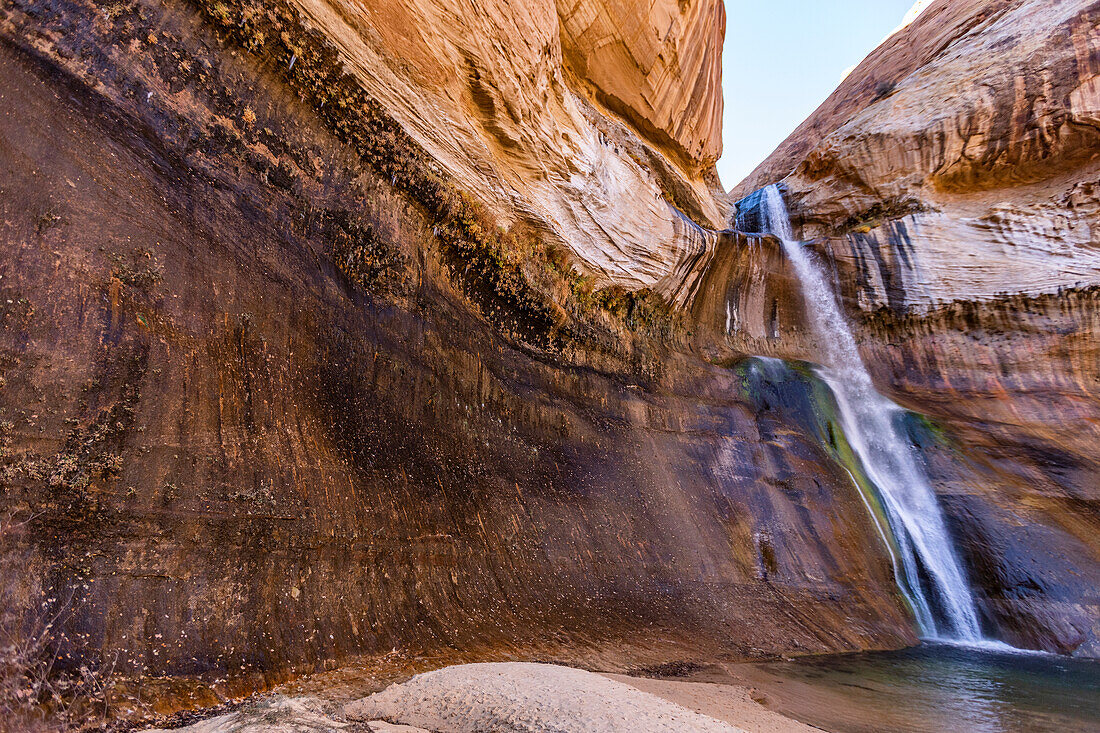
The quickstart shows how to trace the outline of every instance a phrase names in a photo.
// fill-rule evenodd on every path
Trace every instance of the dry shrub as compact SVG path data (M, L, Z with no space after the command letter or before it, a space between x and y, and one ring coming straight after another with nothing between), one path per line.
M10 512L0 515L0 733L85 730L101 726L109 716L107 684L115 663L82 666L75 670L57 669L58 649L64 638L61 628L74 612L76 593L72 590L65 599L48 597L37 584L30 569L35 566L34 551L23 541L24 530L34 517L20 517Z

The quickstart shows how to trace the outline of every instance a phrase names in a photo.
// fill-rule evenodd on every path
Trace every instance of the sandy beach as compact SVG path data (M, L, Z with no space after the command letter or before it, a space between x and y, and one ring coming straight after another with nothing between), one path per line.
M259 699L230 714L212 718L179 730L189 733L277 733L281 731L435 731L441 733L474 733L487 730L520 733L614 733L618 731L729 733L807 733L815 729L764 708L752 699L751 688L734 685L640 678L614 674L600 674L558 665L523 663L461 664L420 674L403 683L394 684L375 694L343 704L319 698L272 696Z
M817 729L770 710L754 700L752 688L733 684L708 683L634 677L626 675L605 675L608 677L701 714L730 723L745 730L755 733L806 733Z

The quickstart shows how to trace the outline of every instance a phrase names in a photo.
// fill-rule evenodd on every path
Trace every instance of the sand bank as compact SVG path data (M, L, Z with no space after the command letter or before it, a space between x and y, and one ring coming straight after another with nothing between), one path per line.
M621 731L727 733L806 733L813 729L765 709L751 699L749 688L731 685L633 678L621 675L603 675L563 666L527 663L462 664L424 673L370 696L344 704L313 698L265 698L233 713L180 729L190 733L263 733L322 731L438 731L442 733L479 733L486 730L508 733L617 733Z

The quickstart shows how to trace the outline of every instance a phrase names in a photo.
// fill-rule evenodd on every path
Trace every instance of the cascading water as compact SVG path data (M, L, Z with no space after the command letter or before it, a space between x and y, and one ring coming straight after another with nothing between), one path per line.
M843 429L866 474L876 487L898 549L897 582L914 611L923 637L977 644L982 640L974 599L953 547L941 509L911 445L900 435L899 422L904 410L876 391L826 276L801 242L795 240L781 191L773 185L763 190L760 209L762 230L779 238L802 284L807 313L824 352L824 367L819 374L835 395Z

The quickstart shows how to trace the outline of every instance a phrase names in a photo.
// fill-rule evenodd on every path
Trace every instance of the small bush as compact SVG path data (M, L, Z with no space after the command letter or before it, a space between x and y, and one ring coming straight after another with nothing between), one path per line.
M0 731L38 732L89 729L107 720L109 713L108 681L114 670L114 662L64 671L57 669L58 649L65 640L60 628L73 613L75 593L64 599L39 597L29 606L18 590L28 556L20 550L24 528L37 517L19 517L10 512L0 516Z

